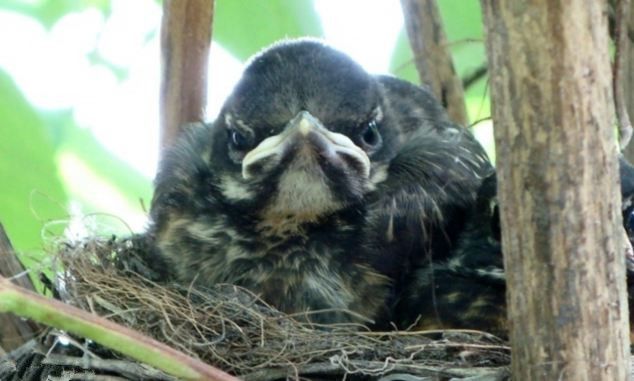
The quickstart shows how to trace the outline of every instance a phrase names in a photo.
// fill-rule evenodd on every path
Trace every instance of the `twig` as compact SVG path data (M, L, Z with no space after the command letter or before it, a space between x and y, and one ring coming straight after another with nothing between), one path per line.
M627 50L628 38L627 32L629 27L628 24L630 8L630 0L617 0L617 6L615 18L615 55L613 67L613 89L615 101L615 107L619 124L619 144L621 149L625 148L631 139L633 132L627 107L625 96L623 80L626 55Z
M58 301L49 299L14 285L5 278L0 276L0 311L11 312L23 317L32 319L60 329L65 330L92 340L105 346L116 350L137 360L162 370L169 374L182 379L199 380L238 381L235 377L201 362L137 332Z
M398 337L403 336L421 336L439 334L458 334L479 335L488 339L497 341L502 342L500 338L490 333L482 331L471 329L432 329L430 330L418 330L396 331L388 331L380 332L382 331L359 332L358 335L367 336L394 336Z
M471 123L469 127L472 128L476 126L481 123L485 122L486 121L492 121L492 117L491 116L487 116L487 117L480 118Z
M45 351L38 340L32 339L10 352L0 356L0 378L4 379L13 374L17 371L18 363L21 359L31 357L32 354L37 353L41 353Z
M469 74L462 78L462 85L464 90L466 90L482 78L486 76L488 72L488 68L486 63L483 64L475 69Z
M12 282L26 289L33 291L35 290L33 284L27 274L27 273L19 260L7 235L2 224L0 222L0 275L7 278L12 278ZM23 276L13 277L17 274L23 274Z
M421 81L431 87L434 94L447 109L450 119L463 126L467 124L467 115L462 85L461 81L456 74L451 56L448 50L440 13L435 0L401 0L406 29L415 59L416 65Z
M75 380L90 381L127 381L130 379L115 376L107 375L97 375L89 371L80 373L72 371L64 371L61 376L57 377L52 376L48 376L47 380L54 381L71 381Z
M324 363L316 363L293 367L283 368L265 369L242 375L241 378L246 381L268 381L278 379L284 379L295 371L300 375L307 375L332 376L345 375L354 373L363 375L382 376L393 373L406 373L419 376L442 377L478 377L489 380L500 380L509 375L508 367L489 368L491 367L477 367L453 368L437 366L431 366L412 364L392 363L387 371L383 370L386 363L378 361L373 361L347 360L345 366L336 362Z
M7 351L18 348L26 342L37 335L41 328L38 324L18 318L14 315L6 314L0 314L0 347ZM1 223L0 224L0 275L11 279L12 282L26 289L34 290L33 284L27 273L19 260L7 235ZM20 273L20 277L15 275Z
M34 340L29 340L21 346L6 354L0 357L0 362L3 361L15 362L20 358L30 353L39 349L40 345L38 341Z
M109 360L96 358L68 356L55 354L50 354L42 360L42 364L69 366L86 369L111 371L134 377L134 379L172 380L175 379L162 372L152 368L146 367L134 362L119 360Z
M161 30L161 52L162 64L160 97L161 135L161 148L168 147L176 138L185 124L202 120L207 100L207 75L208 57L211 40L214 0L164 0L163 5L163 18Z
M16 367L14 362L6 360L0 358L0 375L11 374L16 371Z

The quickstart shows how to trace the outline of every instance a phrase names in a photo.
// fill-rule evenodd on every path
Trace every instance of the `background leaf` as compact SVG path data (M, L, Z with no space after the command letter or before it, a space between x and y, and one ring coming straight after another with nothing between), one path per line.
M471 74L486 63L480 4L477 0L441 0L438 4L443 19L443 23L457 73L463 78ZM413 54L404 29L399 36L392 58L390 69L393 73L401 78L414 83L420 83L413 58ZM465 91L465 98L469 117L471 122L490 116L488 97L486 95L486 76Z
M238 58L244 60L274 41L289 37L313 36L317 37L323 35L320 24L319 18L314 9L312 1L308 0L243 0L239 1L231 0L216 0L216 7L214 17L213 38L220 43Z
M46 26L52 26L55 22L68 13L74 11L78 11L92 7L96 8L108 15L110 8L110 0L32 0L28 1L24 0L3 0L0 4L0 9L5 9L19 12L35 17Z
M0 12L16 12L36 21L37 28L29 31L27 23L3 24L16 30L9 43L15 41L13 53L5 51L5 57L17 57L25 63L39 62L34 68L48 75L37 77L15 69L32 66L13 61L6 69L24 89L25 98L6 73L0 76L0 219L5 225L18 250L28 252L41 251L43 243L41 235L50 228L60 234L66 224L50 226L47 221L60 219L67 223L70 214L108 213L124 221L117 227L98 225L95 232L127 232L126 222L138 231L143 229L145 211L150 205L152 169L136 156L135 167L123 159L137 144L142 156L155 144L151 138L144 140L156 127L148 116L158 113L148 106L155 95L149 88L160 80L151 76L142 86L129 86L158 61L158 55L147 54L146 46L158 46L160 1L146 0L39 0L0 0ZM324 36L320 16L354 18L349 25L381 31L384 14L372 15L360 0L347 13L340 9L317 12L312 0L216 0L213 38L240 62L273 42L287 37ZM467 75L485 62L480 10L478 0L443 0L439 2L457 70L462 75ZM418 77L406 33L402 29L391 56L391 73L418 84ZM467 106L472 121L489 115L486 77L471 87L466 94ZM30 105L34 94L50 93L53 100L60 100L66 82L75 91L76 103L64 103L56 109ZM110 133L124 144L102 143L98 138ZM103 15L103 25L95 25L95 12L81 12L88 9L98 9ZM374 54L378 51L370 39L358 38L358 45L366 45ZM397 16L401 5L394 1L388 8ZM212 55L212 70L219 68L225 78L230 77L222 66L216 66ZM150 102L142 103L130 94L143 94L141 98ZM27 38L21 36L39 36L38 45ZM239 72L236 62L232 59L231 71ZM46 78L62 78L68 82L55 81L47 82ZM491 153L493 145L490 140L483 142ZM69 57L67 60L52 60L48 57ZM74 17L63 17L73 12L80 12ZM32 46L51 48L44 52ZM24 78L41 78L28 82ZM491 139L488 131L483 139ZM43 32L37 23L46 26Z
M40 236L44 225L47 221L66 217L67 198L55 165L55 152L49 135L42 121L23 97L9 76L0 70L0 128L3 132L0 141L0 201L0 220L3 224L16 249L22 252L33 253L41 248Z

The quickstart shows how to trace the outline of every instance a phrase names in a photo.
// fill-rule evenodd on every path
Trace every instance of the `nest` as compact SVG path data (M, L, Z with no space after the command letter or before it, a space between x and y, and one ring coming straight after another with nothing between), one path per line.
M270 380L290 378L333 379L355 376L363 378L388 380L469 379L495 380L507 378L511 352L505 342L489 334L475 331L407 331L373 332L363 326L350 324L320 325L311 324L304 314L288 315L275 309L247 290L231 285L219 285L215 288L202 290L167 282L161 273L148 264L152 263L151 247L143 235L127 238L92 238L79 243L64 244L58 255L64 270L59 276L58 297L67 302L148 335L181 351L246 380ZM105 351L102 355L118 361L123 359L114 352Z

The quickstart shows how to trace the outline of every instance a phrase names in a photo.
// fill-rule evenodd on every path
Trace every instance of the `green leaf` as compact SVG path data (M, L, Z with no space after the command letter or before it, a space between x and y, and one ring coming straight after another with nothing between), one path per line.
M0 215L0 219L17 251L30 252L42 251L41 231L46 222L66 217L67 197L60 181L55 163L55 152L47 130L38 116L24 98L8 75L0 69L0 155Z
M319 36L323 35L318 15L316 13L311 0L217 0L214 16L213 38L239 59L244 60L266 46L284 37Z

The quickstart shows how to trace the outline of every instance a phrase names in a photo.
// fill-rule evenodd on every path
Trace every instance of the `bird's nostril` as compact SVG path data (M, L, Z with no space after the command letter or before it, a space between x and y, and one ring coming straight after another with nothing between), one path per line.
M279 161L279 153L271 153L270 155L261 157L254 161L251 161L247 163L243 162L242 170L242 174L243 178L247 180L257 176L265 174L269 170L277 165Z
M355 156L350 155L346 153L338 153L338 155L347 165L350 168L355 172L359 174L363 177L367 177L364 175L367 171L365 164L361 161Z
M243 172L243 178L247 179L251 178L255 175L262 172L263 166L263 164L261 160L260 162L252 163L244 167Z

